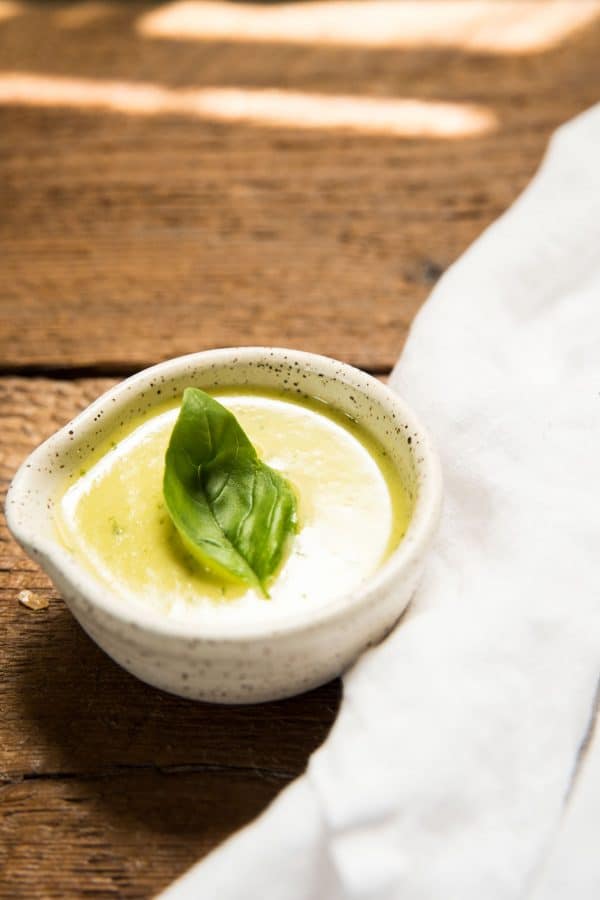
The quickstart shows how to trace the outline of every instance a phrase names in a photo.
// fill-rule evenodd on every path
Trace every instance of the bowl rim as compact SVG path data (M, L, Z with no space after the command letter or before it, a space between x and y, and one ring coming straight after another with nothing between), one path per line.
M122 626L147 632L156 637L181 638L188 642L215 641L222 643L237 643L271 638L275 636L307 631L350 616L378 599L384 591L421 559L435 532L440 517L442 493L442 476L439 460L429 434L408 404L387 385L360 369L331 357L299 350L266 346L245 346L206 350L169 359L144 369L117 383L41 444L23 461L11 483L6 497L5 514L9 529L17 541L51 577L58 571L70 588L103 616L119 622ZM406 533L397 547L376 571L353 589L317 607L283 617L271 624L268 620L232 622L186 622L167 619L149 606L145 608L141 602L134 607L123 606L116 595L111 595L101 581L54 538L37 534L34 521L27 524L18 519L14 511L27 481L30 468L39 468L51 452L54 458L71 446L71 434L77 429L84 434L93 427L99 408L118 398L132 400L159 378L174 377L191 365L203 368L253 362L266 354L278 360L320 370L346 388L351 386L340 375L352 380L352 387L360 389L391 417L392 412L417 440L411 442L410 449L416 470L420 473L420 487ZM418 445L419 457L414 453Z

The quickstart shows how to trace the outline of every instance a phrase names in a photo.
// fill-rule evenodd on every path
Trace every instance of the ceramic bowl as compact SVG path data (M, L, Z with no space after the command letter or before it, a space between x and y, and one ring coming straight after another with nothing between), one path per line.
M239 348L208 351L173 359L138 373L107 392L30 455L18 471L7 495L6 510L9 529L28 554L47 572L82 627L116 662L145 682L178 695L219 703L250 703L280 698L308 690L340 674L368 647L378 642L392 629L414 593L439 516L441 496L441 478L437 457L426 433L406 404L381 382L349 365L311 353L269 348ZM266 621L193 625L168 620L150 606L125 604L71 554L61 542L55 529L53 508L65 486L65 477L80 470L81 462L124 423L182 393L185 386L274 388L292 394L317 397L355 420L376 439L391 458L415 504L406 536L380 570L349 594L271 624Z

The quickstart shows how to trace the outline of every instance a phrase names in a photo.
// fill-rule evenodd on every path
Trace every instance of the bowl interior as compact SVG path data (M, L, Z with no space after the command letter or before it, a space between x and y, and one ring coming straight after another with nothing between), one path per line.
M82 567L64 548L56 530L53 508L66 488L79 475L81 468L99 456L110 440L117 441L131 429L140 416L176 401L187 386L196 386L205 390L242 387L275 389L297 397L316 398L351 418L372 435L391 459L413 503L412 521L402 544L418 524L414 520L427 516L424 494L432 463L428 440L410 410L384 385L360 371L331 359L294 351L266 348L241 348L236 350L209 351L169 361L137 374L113 388L30 455L16 476L7 499L7 516L9 527L28 552L49 570L59 568L68 577L88 588L94 576L76 570ZM100 596L97 583L87 594Z

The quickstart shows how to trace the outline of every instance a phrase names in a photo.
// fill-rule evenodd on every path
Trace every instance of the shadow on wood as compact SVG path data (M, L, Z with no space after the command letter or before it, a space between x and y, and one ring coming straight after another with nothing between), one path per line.
M339 681L298 697L256 706L215 706L178 698L149 687L119 668L85 635L60 601L52 600L50 613L23 632L13 661L15 694L12 725L14 742L5 739L5 769L10 774L35 773L42 758L44 772L69 777L77 774L100 778L113 773L150 769L164 773L213 771L218 770L286 782L302 771L311 752L323 741L336 714L340 696ZM29 612L18 608L14 617L34 617Z

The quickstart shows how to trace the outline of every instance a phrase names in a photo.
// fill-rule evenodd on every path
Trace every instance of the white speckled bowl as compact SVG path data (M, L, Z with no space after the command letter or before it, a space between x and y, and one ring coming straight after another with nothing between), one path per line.
M314 687L342 673L365 648L381 640L396 623L414 592L438 520L441 497L441 478L437 457L424 430L402 400L380 382L358 370L332 359L302 352L268 348L237 348L202 352L161 363L118 384L32 453L20 468L11 485L5 506L9 529L31 557L48 573L83 628L116 662L147 683L180 695L211 702L246 703L282 698ZM80 469L82 460L126 421L180 393L189 385L205 388L246 386L277 389L318 398L355 419L379 441L396 466L415 503L410 525L398 548L376 574L351 593L309 611L303 610L276 624L246 622L195 626L166 620L159 612L142 604L134 609L114 595L63 546L55 530L53 507L65 485L65 476Z

